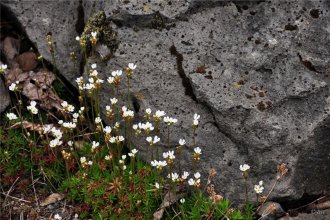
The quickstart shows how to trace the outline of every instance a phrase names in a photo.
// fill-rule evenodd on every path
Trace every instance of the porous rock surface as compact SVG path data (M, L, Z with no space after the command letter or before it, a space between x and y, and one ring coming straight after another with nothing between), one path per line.
M94 13L102 9L113 23L113 27L118 33L119 46L112 59L105 63L99 62L99 71L104 79L114 70L125 67L128 62L136 62L138 67L133 79L132 93L144 98L135 100L136 114L142 117L145 108L162 109L170 116L178 118L179 122L171 131L171 147L181 138L187 139L188 151L185 156L185 165L190 166L192 147L191 120L194 113L201 114L201 123L198 129L197 144L203 151L200 167L205 175L210 167L214 167L218 172L215 182L216 190L235 202L244 198L244 184L239 169L239 164L248 163L251 167L251 198L253 194L252 185L263 179L267 192L275 176L277 164L286 163L290 171L275 189L271 199L283 199L296 200L305 195L319 195L329 191L330 178L330 86L330 2L326 0L258 1L202 1L198 0L156 1L94 1L81 1L20 1L3 1L14 13L41 54L50 59L45 39L46 33L51 30L57 44L58 68L65 77L70 80L79 75L79 71L72 71L67 54L79 48L74 38L80 33L79 24ZM101 93L104 106L109 103L109 98L113 96L106 87ZM167 150L164 134L162 150ZM147 153L146 148L140 148L140 152Z

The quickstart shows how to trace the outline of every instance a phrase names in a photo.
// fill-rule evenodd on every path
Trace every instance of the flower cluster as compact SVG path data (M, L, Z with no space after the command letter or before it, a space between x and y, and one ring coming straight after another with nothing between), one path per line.
M167 116L165 117L164 118L164 122L169 126L175 123L177 123L178 120L174 118Z
M117 71L112 71L110 78L109 76L107 80L110 85L112 85L119 86L121 81L120 78L122 74L122 71L120 70L115 70Z
M200 160L200 156L202 153L201 154L201 149L198 147L196 147L195 149L194 147L193 160L199 161Z
M129 63L127 68L125 68L125 73L127 77L128 78L132 78L133 72L136 68L137 66L133 63Z
M75 109L73 105L67 104L69 103L65 101L61 103L61 104L63 111L70 113L74 112L74 108Z
M153 138L150 136L146 138L146 141L150 144L148 145L152 146L161 140L160 139L158 136L154 136L154 138Z
M19 81L15 81L17 82L13 83L9 86L9 90L12 91L17 91L18 89L17 85L19 84Z
M134 111L127 109L126 105L125 107L124 105L122 108L122 116L125 120L129 121L133 119L134 115Z
M158 170L162 170L163 167L167 166L167 162L165 161L161 161L154 160L150 162L152 163L151 164L154 168L155 166Z
M198 121L200 117L201 116L195 113L194 116L193 122L192 126L195 128L198 126L199 122L200 121Z
M135 157L135 156L138 151L137 149L132 149L130 153L128 153L128 156L131 157Z
M263 185L263 181L259 181L259 184L258 185L254 185L254 189L256 193L257 194L261 194L262 193L264 189Z
M173 164L175 158L174 151L167 151L169 152L164 152L163 154L163 158L166 159L168 164Z
M188 182L189 185L194 186L198 188L200 187L200 178L201 176L199 172L196 172L194 175L194 179L192 178L189 179Z
M62 131L61 130L56 128L57 127L53 127L50 129L50 126L48 126L44 128L44 134L48 133L50 131L51 133L55 138L56 139L51 140L49 144L50 147L54 148L54 147L62 145L62 143L61 139L63 135Z
M13 120L14 120L18 119L17 115L13 113L7 113L6 116L10 121Z

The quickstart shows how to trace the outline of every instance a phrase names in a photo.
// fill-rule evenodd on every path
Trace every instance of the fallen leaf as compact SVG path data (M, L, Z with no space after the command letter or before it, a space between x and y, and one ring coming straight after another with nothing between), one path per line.
M12 37L8 36L1 42L1 49L6 57L7 61L10 67L12 64L16 55L19 54L20 42L21 44L20 40L16 39Z
M32 131L43 132L44 130L44 128L49 127L51 128L55 126L52 124L37 124L27 121L21 121L23 122L18 122L9 127L8 129L12 129L21 128L21 127Z
M30 71L36 68L38 64L37 56L34 52L30 51L29 52L25 52L19 55L15 58L16 62L20 65L19 66L24 72L29 71Z
M55 203L65 198L66 197L62 194L56 193L54 193L50 195L39 205L42 206L47 206L47 205Z
M15 83L17 81L22 82L26 81L29 77L29 75L26 71L26 73L22 73L24 72L19 68L18 67L10 69L9 69L5 75L4 73L4 76L6 80L6 84L8 87L11 83Z
M163 216L165 208L166 208L170 206L176 202L176 201L182 197L182 195L180 194L178 195L171 190L166 193L164 198L160 206L156 212L154 212L153 217L154 220L161 220L161 219Z

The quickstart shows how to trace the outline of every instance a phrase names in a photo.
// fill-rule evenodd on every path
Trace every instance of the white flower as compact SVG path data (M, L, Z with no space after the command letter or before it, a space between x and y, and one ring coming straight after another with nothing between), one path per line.
M6 116L9 120L16 120L18 117L17 118L16 114L12 113L7 113Z
M186 144L186 141L184 139L180 139L179 141L179 145L182 146Z
M65 101L64 100L61 104L61 105L65 111L69 112L73 112L74 110L74 106L69 104Z
M86 157L81 157L80 160L81 163L85 163L86 161Z
M115 105L118 101L119 100L115 98L111 98L110 100L112 105Z
M110 126L107 126L103 129L104 133L109 134L110 134L112 130Z
M1 64L0 69L2 70L6 70L8 66L5 64Z
M165 161L159 161L153 160L155 161L151 161L151 165L157 168L157 169L161 169L166 166L167 166L167 162Z
M177 122L177 119L169 117L170 116L166 116L165 118L164 116L164 122L168 125L169 125L173 124Z
M94 149L98 147L99 146L99 142L97 142L93 141L92 144L92 149Z
M110 155L106 155L105 158L105 160L109 161L111 158L111 156Z
M153 141L153 145L154 144L160 141L160 138L157 136L155 136Z
M127 117L134 117L134 112L130 110L125 112L124 112L123 116L124 118Z
M114 82L114 77L108 77L107 81L109 82L107 83L113 84Z
M262 193L264 189L263 185L263 181L259 181L259 184L254 186L254 189L257 194L261 194Z
M96 84L100 85L101 84L105 81L101 79L97 79L96 82Z
M154 116L156 118L160 118L164 116L165 116L166 113L163 111L157 110Z
M194 174L194 177L197 179L199 179L201 176L199 172L198 172Z
M54 215L54 219L57 220L61 220L62 218L59 214L55 214L57 215Z
M194 120L199 120L200 117L201 116L195 113L194 116Z
M141 127L145 130L150 131L154 130L154 129L153 125L149 122L145 122L147 123L141 125Z
M137 149L131 149L133 150L129 153L127 154L131 157L135 157L135 156L138 151Z
M136 68L137 66L133 63L129 63L128 66L131 70L137 69Z
M91 165L94 163L92 161L88 161L88 165L92 166Z
M201 149L199 147L195 147L197 148L194 148L194 152L199 155L203 154L201 153Z
M83 88L86 90L91 90L95 89L95 85L92 83L86 83Z
M90 76L95 77L99 74L98 73L97 70L93 70L90 74Z
M80 116L79 115L78 113L75 113L71 116L74 116L72 117L76 119Z
M96 69L97 68L97 64L95 63L91 65L91 67L92 69Z
M149 144L150 142L150 146L151 145L155 144L160 141L160 138L158 136L154 136L154 139L151 139L153 138L149 136L149 137L146 138L146 140Z
M43 133L45 134L49 132L52 128L52 126L48 125L47 125L43 127Z
M97 32L91 32L91 36L94 38L96 38L97 34Z
M185 203L185 199L183 198L181 198L180 201L180 203L183 203L181 204Z
M250 169L250 166L247 164L243 164L245 165L240 165L240 170L243 172L245 172Z
M191 178L188 180L188 184L192 186L196 184L195 183L194 179Z
M199 122L198 120L193 120L193 124L194 126L198 126Z
M193 126L198 126L199 122L198 120L199 120L200 117L201 116L195 113L194 115Z
M110 74L114 77L118 77L122 75L122 70L115 70L117 71L114 71Z
M138 128L138 124L133 124L132 128L134 129L132 130L137 130Z
M102 121L100 117L96 117L95 120L96 125L97 124L101 123L101 121Z
M50 147L53 148L62 144L62 141L57 138L52 140L51 140L49 144Z
M160 188L160 184L156 182L155 185L155 186L158 190Z
M148 108L145 110L146 114L150 115L152 111L150 110L152 109Z
M82 114L84 112L85 108L83 107L81 107L79 111L78 110L79 114Z
M180 177L185 180L185 178L186 180L189 175L189 172L184 171L183 175Z
M124 161L127 157L127 155L122 155L122 157L121 157Z
M164 152L163 154L163 158L166 159L171 159L171 160L175 159L174 151L167 151L169 152Z
M73 145L73 141L68 141L67 143L71 148Z
M56 129L54 126L51 130L52 134L58 139L62 138L62 134L63 135L60 129Z
M77 35L75 39L77 40L75 41L80 41L80 37L78 36Z
M63 127L71 129L76 128L76 123L70 122L64 122L63 125Z
M34 101L31 101L29 106L27 106L27 109L33 114L38 114L38 109L36 108L36 104L38 104Z
M62 125L63 124L63 120L59 120L58 123L58 124Z
M17 90L17 86L16 83L12 83L9 87L9 90L12 91L16 91Z
M174 182L175 182L179 179L179 175L176 173L170 173L172 174L168 174L168 178L169 178Z
M150 143L152 142L152 136L151 138L150 136L146 138L146 140L149 144Z
M123 136L118 136L118 140L119 142L123 142L125 140Z

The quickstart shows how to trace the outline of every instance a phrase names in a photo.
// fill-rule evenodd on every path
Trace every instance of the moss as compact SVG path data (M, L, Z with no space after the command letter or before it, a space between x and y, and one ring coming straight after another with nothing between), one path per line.
M100 11L91 16L87 22L81 37L86 39L87 44L87 48L90 49L91 45L89 40L91 31L92 32L96 32L98 33L97 38L98 38L98 42L104 44L110 49L111 53L114 53L117 48L118 48L118 44L119 44L117 36L117 32L112 29L110 25L110 21L107 19L104 11Z

